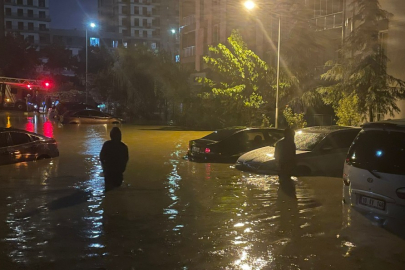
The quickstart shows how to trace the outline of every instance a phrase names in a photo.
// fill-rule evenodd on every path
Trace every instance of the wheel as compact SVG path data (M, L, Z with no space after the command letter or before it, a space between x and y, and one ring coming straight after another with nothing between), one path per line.
M25 111L26 109L26 104L22 103L23 102L20 102L16 103L15 107L19 110L21 111Z

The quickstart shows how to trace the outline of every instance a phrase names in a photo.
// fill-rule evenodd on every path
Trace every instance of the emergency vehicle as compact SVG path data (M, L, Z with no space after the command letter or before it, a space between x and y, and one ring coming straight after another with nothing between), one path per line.
M36 105L36 101L39 97L48 94L44 91L51 89L52 83L48 80L38 80L4 77L0 77L0 101L1 107L6 108L14 108L25 111L34 109Z

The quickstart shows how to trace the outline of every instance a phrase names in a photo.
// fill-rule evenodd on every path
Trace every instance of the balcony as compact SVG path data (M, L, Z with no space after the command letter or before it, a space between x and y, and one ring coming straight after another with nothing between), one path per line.
M189 47L183 48L182 53L182 57L184 57L185 58L194 56L195 54L196 47L195 46L191 46Z
M42 21L46 22L50 22L51 20L52 19L48 16L41 16L38 14L19 13L14 12L12 13L5 13L5 18L12 19L32 20Z
M8 27L5 28L5 31L9 31L26 32L31 32L35 33L40 32L49 32L49 28L35 27L31 27L24 26L23 28L15 27L15 26L10 28Z

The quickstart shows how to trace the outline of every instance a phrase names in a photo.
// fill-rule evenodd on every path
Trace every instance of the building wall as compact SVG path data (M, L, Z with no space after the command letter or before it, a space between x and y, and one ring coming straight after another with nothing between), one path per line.
M168 33L168 27L173 27L178 32L178 4L179 0L99 0L98 4L99 10L99 20L102 26L102 31L121 34L127 46L138 44L143 44L148 46L153 49L169 49L176 47L177 41L173 39L173 35L170 28ZM174 53L178 51L178 46L172 50ZM162 23L162 18L164 23L168 23L168 25ZM165 15L162 17L162 12Z
M50 40L49 28L51 20L49 13L49 0L4 0L4 11L5 31L11 33L17 33L23 35L27 39L35 44L44 45L49 44Z
M387 40L386 46L387 54L389 60L388 65L388 74L405 81L405 48L404 44L405 30L405 4L403 0L380 0L381 7L394 15L390 20L388 31L385 31ZM401 111L401 112L395 115L394 118L405 118L405 99L397 102ZM390 116L385 116L385 118L393 118Z

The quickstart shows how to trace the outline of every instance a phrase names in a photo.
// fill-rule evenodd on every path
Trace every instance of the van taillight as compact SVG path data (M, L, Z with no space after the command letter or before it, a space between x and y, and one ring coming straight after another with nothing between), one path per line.
M351 185L350 184L350 181L347 174L344 173L343 176L343 183L347 186Z
M205 153L207 154L211 152L210 148L205 148Z
M399 198L404 199L405 199L405 188L400 188L396 190L396 193Z

